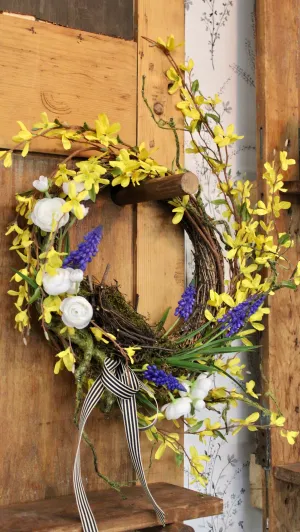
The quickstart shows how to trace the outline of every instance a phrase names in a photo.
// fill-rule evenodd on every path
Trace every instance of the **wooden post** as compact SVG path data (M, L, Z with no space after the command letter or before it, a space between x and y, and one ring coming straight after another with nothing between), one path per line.
M137 0L138 86L138 111L137 138L138 144L145 141L151 149L156 148L155 157L157 162L171 168L176 152L173 131L159 128L155 123L142 97L142 76L145 75L145 95L150 105L155 107L162 119L169 120L171 116L181 126L181 116L176 107L179 95L170 96L167 91L168 81L163 74L170 67L165 55L148 43L143 37L155 39L160 36L165 39L167 35L174 34L178 43L184 42L184 0ZM137 218L136 244L137 248L136 267L136 288L139 295L139 310L142 314L150 316L153 323L157 322L167 307L172 306L174 310L184 288L184 243L182 226L172 224L170 213L156 202L138 203L136 208ZM143 455L145 466L151 462L148 479L152 482L161 481L167 478L170 483L183 485L183 467L178 467L175 463L174 455L170 452L163 457L163 462L151 459L151 451L146 436L142 436ZM184 47L182 46L175 51L177 62L184 63ZM180 151L183 152L183 131L178 131ZM166 327L175 319L171 311ZM183 432L180 440L183 444ZM166 426L167 431L171 428Z
M113 188L111 190L111 195L114 203L121 206L130 204L134 204L142 202L152 201L165 200L186 195L191 195L197 193L199 186L199 182L197 176L191 172L187 172L180 174L170 175L166 177L152 179L146 182L136 186L130 185L126 188L118 187L117 190Z
M259 199L266 200L264 182L260 177L264 170L263 165L265 161L272 161L274 149L283 150L288 144L289 157L298 160L299 94L299 2L295 0L285 0L284 7L281 0L256 0L257 16L256 30L257 34L256 74L257 100L257 159L259 194ZM300 291L284 290L276 293L270 300L271 310L263 340L263 370L267 383L266 387L274 393L287 421L288 428L296 431L300 429L300 400L299 396L300 380ZM300 530L300 488L278 479L278 474L274 475L272 467L300 462L300 439L296 440L295 445L290 445L280 434L280 430L270 430L270 461L266 460L264 492L264 531L267 527L270 532L284 531L295 532ZM286 254L286 260L293 265L300 259L299 237L300 209L298 205L292 204L292 216L286 213L280 219L280 232L289 231L290 227L296 246ZM298 174L298 166L292 166L288 178L294 180Z

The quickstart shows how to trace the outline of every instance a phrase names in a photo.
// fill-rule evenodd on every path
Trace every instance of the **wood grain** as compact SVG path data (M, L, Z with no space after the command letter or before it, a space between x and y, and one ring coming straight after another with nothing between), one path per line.
M294 463L296 464L281 465L274 468L274 476L279 480L300 486L300 463Z
M2 532L39 532L49 530L57 532L81 532L81 526L75 501L73 496L67 496L21 505L15 505L1 509L0 522L0 528ZM124 532L138 528L143 529L157 525L157 518L150 504L141 487L123 488L121 495L117 494L113 498L109 492L91 493L89 499L99 530L104 532ZM151 491L158 504L164 509L167 524L202 517L220 514L222 510L222 500L209 496L200 496L197 492L165 483L151 484Z
M0 332L0 371L1 375L0 398L0 423L3 428L0 449L0 505L33 500L72 493L72 472L77 436L77 432L72 422L75 402L74 377L65 371L56 377L53 372L55 352L47 344L38 325L33 330L27 348L23 345L21 336L14 328L14 310L12 298L7 295L8 281L12 275L11 266L20 267L20 263L14 263L15 253L7 251L11 237L5 237L6 227L14 218L14 194L30 188L33 179L40 175L49 175L59 160L50 156L32 156L24 160L16 155L12 169L0 169L0 208L1 212L0 235L1 254L0 263L2 273L0 286L2 321ZM98 277L102 276L106 264L110 261L112 277L119 278L125 292L131 297L133 278L132 260L128 260L132 253L132 207L121 209L112 204L109 197L103 197L99 205L92 206L88 217L72 231L74 245L79 242L84 232L102 222L104 226L104 237L103 248L90 267L90 272ZM87 431L96 448L99 461L99 469L111 479L123 482L133 479L132 466L127 451L127 446L121 414L117 410L107 417L98 411L94 412L88 424ZM83 443L82 450L83 480L88 491L108 487L95 475L91 451ZM123 237L123 230L128 237Z
M92 125L98 114L103 112L107 114L111 122L120 122L123 126L121 133L128 143L135 143L136 127L136 85L137 81L136 64L136 43L94 34L82 32L79 39L78 31L37 21L31 21L0 14L1 73L0 84L1 101L0 148L13 147L12 136L18 132L17 120L21 120L29 127L39 120L41 111L46 111L51 119L57 118L63 122L82 125L85 121ZM32 145L32 150L42 152L65 153L60 143L39 138Z
M278 15L282 3L278 0L258 0L256 4L257 8L257 84L257 139L263 138L263 145L258 148L258 176L262 175L264 161L273 159L273 151L282 149L287 138L289 142L289 156L298 160L299 94L299 8L297 0L286 0L284 7L284 19ZM263 370L268 382L267 387L274 392L281 409L286 417L288 427L293 430L300 430L300 406L299 402L300 380L300 292L282 290L270 299L271 313L268 320L263 345ZM269 499L268 504L264 504L265 520L269 511L269 529L273 532L300 531L300 514L295 508L295 500L300 497L300 490L297 495L294 487L291 491L288 485L276 479L271 475L268 489ZM280 436L279 431L271 430L271 461L273 466L299 462L300 439L292 446ZM286 214L280 218L280 231L288 231L291 222L292 237L295 241L295 248L289 252L287 258L292 264L296 264L300 257L299 227L300 221L299 205L292 205L292 217ZM265 199L264 182L259 178L260 199ZM295 179L298 170L296 165L290 169L289 179Z
M137 0L138 51L138 142L145 140L151 148L158 148L155 157L159 163L171 167L175 154L175 143L171 132L159 129L153 121L141 97L142 75L146 75L145 93L151 106L160 103L164 113L159 117L169 120L171 116L177 121L178 115L175 106L178 96L170 97L167 92L167 81L163 74L168 67L168 62L161 52L150 46L142 37L144 36L155 39L159 36L163 38L172 33L176 36L177 43L184 42L184 0L170 0L166 3L159 0ZM152 322L158 321L163 313L170 304L174 310L184 288L184 252L183 233L181 227L172 225L170 209L150 202L137 205L137 236L136 240L137 256L137 277L136 284L139 297L139 312L150 316ZM174 453L168 450L163 458L163 466L161 461L153 463L148 476L152 482L166 479L175 484L183 485L183 469L175 465ZM149 444L144 435L143 440L143 449L145 464L149 462L150 450ZM176 57L179 62L184 61L184 47L176 50ZM183 135L179 132L180 144L183 148ZM173 320L172 313L167 325Z
M96 33L101 33L110 36L133 40L133 0L127 0L93 0L49 0L45 1L39 0L0 0L0 10L9 12L18 13L25 15L32 15L38 19L69 27Z
M1 328L1 371L2 377L0 414L1 424L7 428L0 447L1 463L5 464L0 473L1 504L67 494L72 492L72 472L77 433L72 423L74 403L74 384L72 376L65 373L55 377L53 373L54 353L48 348L40 332L34 331L28 349L23 346L19 335L13 328L13 313L12 300L6 294L12 255L4 252L0 257L4 275L0 286L6 326ZM36 33L29 31L28 21L0 15L0 26L5 27L0 39L7 35L6 45L10 48L10 64L5 63L7 80L11 78L7 68L15 73L13 83L18 83L19 75L28 86L27 90L19 82L19 90L28 97L26 107L9 83L2 92L2 102L7 114L6 122L1 124L2 145L8 140L14 127L12 119L22 118L31 124L44 108L41 101L42 87L49 88L56 76L58 89L54 101L61 100L62 90L70 108L65 113L72 113L72 119L83 120L87 111L92 116L103 109L110 114L105 102L109 102L115 119L120 118L126 125L124 134L130 142L135 143L136 99L117 85L123 79L128 81L127 87L136 84L135 44L92 35L85 35L83 41L74 40L78 32L37 22L33 26ZM107 262L111 264L111 281L116 277L131 300L133 291L133 213L131 207L121 209L113 204L107 194L91 210L89 216L72 231L72 244L76 245L86 231L102 223L104 227L103 248L88 270L99 278L103 273ZM89 424L88 432L96 447L100 470L113 480L124 481L132 480L133 474L120 414L117 410L108 417L95 411ZM49 176L59 159L43 155L33 155L24 160L18 156L11 170L1 170L1 241L3 250L8 249L8 240L3 236L7 225L13 218L14 193L30 188L32 181L41 174ZM83 444L82 450L83 477L88 491L107 487L95 475L91 452ZM89 69L97 72L87 76L75 75L73 85L68 81L73 72L82 70L86 57L90 57ZM117 58L118 50L126 55L127 61L122 68ZM110 66L110 60L119 65L117 71ZM76 84L81 78L85 79L85 86ZM60 46L65 47L65 53L57 53ZM13 46L19 41L18 52ZM52 59L44 55L52 52Z

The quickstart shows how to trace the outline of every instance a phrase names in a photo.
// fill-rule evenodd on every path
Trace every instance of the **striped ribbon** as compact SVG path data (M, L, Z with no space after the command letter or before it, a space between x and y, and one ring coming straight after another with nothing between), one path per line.
M152 396L148 388L140 381L132 370L121 360L114 360L106 358L104 362L104 367L102 372L98 377L90 389L84 401L81 412L79 426L79 437L73 472L73 479L75 495L78 509L82 525L83 532L98 532L98 528L87 498L82 481L81 475L80 452L80 445L85 425L90 414L99 401L105 389L116 395L123 418L128 446L132 462L138 478L146 493L162 525L165 525L165 514L155 501L148 487L143 468L141 457L139 430L146 430L155 424L156 419L149 425L139 429L137 415L136 399L135 394L142 389Z

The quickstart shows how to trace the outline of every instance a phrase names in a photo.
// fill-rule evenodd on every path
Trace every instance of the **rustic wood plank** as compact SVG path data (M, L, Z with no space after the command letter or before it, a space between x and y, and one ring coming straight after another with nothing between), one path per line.
M282 5L279 0L257 0L257 12L257 132L258 146L262 137L263 143L258 150L258 176L262 175L262 165L267 160L272 160L274 149L281 149L289 138L289 156L298 160L299 88L299 13L297 0L286 0L284 7L284 19L278 15ZM271 297L271 313L269 318L267 331L264 335L263 356L263 370L268 382L268 388L274 392L282 410L287 418L287 425L294 430L300 430L299 390L300 358L300 322L299 318L300 292L284 290ZM264 505L265 521L269 516L269 529L273 532L281 530L300 531L300 513L295 507L299 507L300 489L296 488L291 489L271 475L267 492L269 499ZM299 460L300 439L292 446L280 436L279 431L271 430L271 465L295 463ZM292 235L297 246L287 254L287 258L293 265L300 259L300 250L298 234L300 219L299 205L292 205L292 219L288 215L282 216L280 223L280 231L287 231L292 220ZM296 179L297 166L291 168L289 179ZM264 183L259 179L260 193L259 197L264 199Z
M58 498L50 499L42 501L20 505L14 505L1 509L0 522L0 528L2 532L36 532L49 530L59 532L73 531L78 532L82 530L75 501L73 496L65 496ZM157 525L157 518L150 504L141 487L123 488L121 495L108 492L90 493L89 499L99 530L107 532L124 532L135 529L142 529ZM200 496L197 492L169 484L163 483L151 484L151 491L158 503L165 511L167 524L190 519L220 514L222 510L222 500L209 496Z
M85 121L92 123L101 111L107 114L111 122L119 122L123 125L122 136L130 143L135 143L135 118L137 71L136 73L136 43L83 32L79 38L78 31L37 21L30 21L15 17L0 15L1 72L0 89L2 104L0 131L0 148L13 147L11 137L19 130L15 120L21 120L29 126L38 120L42 111L47 111L49 117L75 124L81 124ZM43 152L65 153L60 143L43 139L39 139L32 144L32 150Z
M300 463L294 463L296 464L281 465L274 468L274 476L279 480L300 486Z
M181 197L187 194L196 194L199 187L198 177L191 172L184 172L186 173L172 175L165 177L152 179L146 182L142 182L139 186L130 185L126 188L118 187L117 190L112 189L112 200L118 205L136 204L137 203L152 201L165 200L177 197Z
M45 1L37 0L0 0L0 10L9 12L18 13L25 15L31 15L41 20L55 23L60 25L65 26L94 33L100 33L115 37L132 40L133 38L133 0L100 0L65 0L49 0Z
M142 75L146 75L145 93L151 106L160 103L160 115L162 119L178 118L175 106L178 96L171 98L167 93L167 82L162 73L169 67L165 57L142 38L144 36L155 39L159 36L165 37L173 32L177 42L184 42L184 0L170 0L166 3L159 0L137 0L138 56L138 142L146 141L151 148L159 148L154 157L161 164L171 165L175 155L175 143L171 132L159 129L153 121L141 97ZM154 203L144 203L137 206L137 292L139 296L139 312L150 316L152 322L158 321L165 309L171 305L174 309L184 288L184 249L182 228L172 225L170 209ZM183 484L183 469L175 465L174 453L168 451L163 458L163 463L157 462L152 465L149 475L150 481L168 480L176 484ZM143 440L143 449L145 464L149 462L150 448L144 435ZM176 52L178 61L184 62L184 47L179 47ZM183 146L183 135L179 132L180 145Z
M6 227L14 218L14 193L30 188L32 181L41 174L48 176L59 159L53 157L32 155L25 159L15 155L13 168L0 171L0 243L2 251L0 261L2 274L0 288L1 305L0 350L1 393L0 408L0 423L3 428L0 447L0 505L68 494L72 492L72 471L78 432L73 424L75 397L74 377L65 371L57 376L53 374L55 352L47 344L38 325L33 328L28 347L23 346L21 336L14 328L14 310L12 298L7 295L8 281L12 275L11 266L20 267L20 263L14 263L15 253L7 251L12 237L5 237ZM85 232L100 223L104 225L104 237L102 249L90 267L90 272L100 279L108 261L111 265L111 279L118 278L125 293L132 296L133 274L132 262L127 258L133 255L132 228L132 207L120 208L114 205L108 195L92 206L88 217L72 230L73 244L77 244ZM88 424L87 431L96 449L99 461L99 469L111 479L124 482L133 480L132 466L128 453L123 424L120 413L117 409L108 416L96 410ZM107 487L95 474L91 451L83 443L82 451L83 480L88 491Z

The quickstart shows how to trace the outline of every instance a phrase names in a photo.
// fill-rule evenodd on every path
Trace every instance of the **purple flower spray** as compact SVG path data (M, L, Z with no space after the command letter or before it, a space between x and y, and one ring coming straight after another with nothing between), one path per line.
M72 267L70 268L85 270L88 264L96 255L98 251L98 247L102 239L103 233L103 228L100 224L99 226L87 233L84 237L84 241L79 244L77 249L71 252L65 259L63 263L63 268Z

